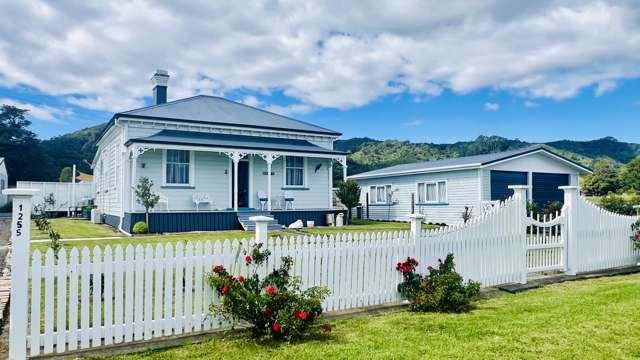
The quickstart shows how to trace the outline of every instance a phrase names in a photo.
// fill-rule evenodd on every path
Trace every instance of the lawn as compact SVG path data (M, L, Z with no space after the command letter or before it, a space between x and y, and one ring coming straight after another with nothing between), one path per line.
M183 241L209 241L229 239L242 239L251 238L254 234L253 232L237 231L222 231L200 232L177 233L153 235L139 235L132 237L124 236L105 225L97 225L85 220L80 220L63 218L51 219L52 227L61 234L63 246L68 249L72 247L95 246L139 244L152 244ZM305 228L301 230L286 230L270 232L270 236L292 236L304 234L335 234L347 232L386 231L392 231L409 230L409 224L402 222L393 222L362 220L353 220L352 224L339 227L325 227ZM39 231L32 222L32 238L36 240L47 239L47 235ZM47 242L32 243L31 248L45 251L48 246ZM106 236L111 239L63 241L64 239L85 238L105 238ZM423 228L433 228L437 226L423 224Z
M148 359L268 359L365 358L369 359L466 358L585 359L638 358L640 354L640 274L621 277L614 277L552 285L544 288L514 295L505 295L480 301L476 310L467 314L416 314L405 311L377 316L362 316L346 320L331 321L334 332L326 335L318 334L298 343L288 344L255 341L247 337L247 333L229 332L201 343L114 357L123 360Z

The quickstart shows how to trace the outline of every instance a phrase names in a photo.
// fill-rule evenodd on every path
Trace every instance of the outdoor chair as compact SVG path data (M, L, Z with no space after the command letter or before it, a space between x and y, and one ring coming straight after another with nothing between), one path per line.
M295 198L292 193L288 192L284 192L284 196L283 194L285 206L285 210L294 210L294 204Z
M267 194L261 191L259 191L257 196L260 203L260 208L262 212L265 208L269 200Z
M193 202L195 203L196 211L199 211L199 208L200 204L209 204L210 208L213 205L211 200L209 197L208 193L200 192L195 192L197 193L193 193L192 198Z
M169 211L169 201L167 196L163 193L158 193L159 198L158 205L160 204L164 204L166 212L167 211Z

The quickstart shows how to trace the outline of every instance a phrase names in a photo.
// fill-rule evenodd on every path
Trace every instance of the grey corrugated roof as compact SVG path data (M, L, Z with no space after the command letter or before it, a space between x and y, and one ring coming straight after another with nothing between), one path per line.
M127 145L134 143L146 143L199 146L246 149L263 150L275 150L293 152L299 152L323 154L335 154L344 155L345 153L321 147L304 140L240 135L220 134L171 130L163 130L158 133L147 137L131 139L127 143Z
M314 133L338 136L342 134L337 132L311 124L236 102L219 97L202 95L192 97L128 111L117 113L114 117L123 116L153 118L222 125L243 126L310 133Z
M446 170L446 169L462 167L477 167L491 164L492 163L518 156L542 150L561 158L569 162L575 166L583 170L590 171L589 169L583 166L552 152L541 146L533 146L520 149L500 152L462 157L422 162L396 165L358 174L351 176L352 178L373 177L380 175L392 175L398 173L424 172L435 171L441 169Z

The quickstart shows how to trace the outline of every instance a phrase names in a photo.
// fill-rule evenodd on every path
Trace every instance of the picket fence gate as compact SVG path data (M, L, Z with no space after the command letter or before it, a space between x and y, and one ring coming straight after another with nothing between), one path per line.
M465 278L480 281L483 286L526 282L528 273L555 270L571 273L635 264L639 256L629 239L635 217L617 215L601 210L579 196L575 187L565 187L565 205L560 213L547 217L531 217L526 212L526 186L512 186L515 195L465 224L422 231L420 214L412 216L411 231L346 233L337 235L266 238L266 220L257 220L256 239L149 245L83 248L62 249L56 256L50 248L43 254L36 250L29 256L29 230L22 222L28 215L30 195L21 189L9 194L14 196L13 243L14 258L11 317L10 359L22 359L29 355L34 356L210 330L230 325L209 315L208 306L218 301L218 295L208 286L207 277L214 265L222 264L235 275L247 275L251 270L264 274L280 266L283 255L294 259L294 274L301 277L303 287L325 286L332 292L322 305L326 312L399 302L403 300L395 289L402 278L394 265L410 256L419 259L421 273L451 252L455 255L456 268ZM244 258L258 239L271 253L271 257L259 269L246 264Z

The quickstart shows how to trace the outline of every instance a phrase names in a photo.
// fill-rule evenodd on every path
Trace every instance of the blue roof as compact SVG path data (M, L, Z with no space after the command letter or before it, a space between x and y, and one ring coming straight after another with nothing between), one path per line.
M486 154L438 160L397 165L366 172L350 176L352 178L359 178L395 175L405 173L411 173L443 171L459 168L468 168L479 167L515 157L535 152L543 151L553 155L567 162L585 172L591 172L590 169L551 151L542 146L533 146L520 149Z
M335 131L277 114L219 97L202 95L191 97L161 104L123 112L116 113L113 117L127 117L160 119L196 123L200 123L220 125L249 127L328 135L337 136L342 135Z
M145 143L196 146L261 150L266 150L307 153L326 154L346 155L346 153L321 147L305 140L254 136L225 134L220 134L171 130L162 130L156 134L146 137L130 139L125 145L133 143Z

